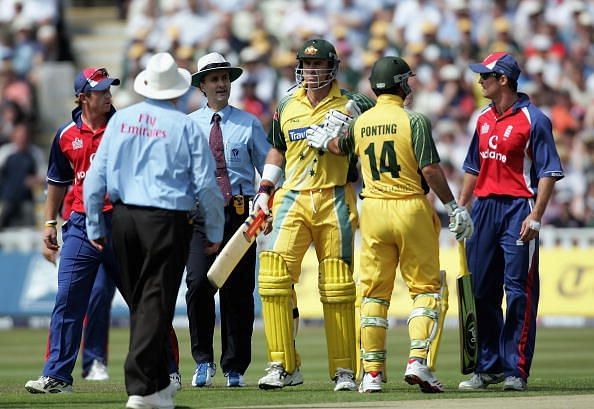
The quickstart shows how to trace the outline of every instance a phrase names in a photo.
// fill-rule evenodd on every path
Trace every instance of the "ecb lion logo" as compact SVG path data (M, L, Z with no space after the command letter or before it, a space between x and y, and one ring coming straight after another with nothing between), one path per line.
M309 45L304 51L304 54L307 55L312 56L310 55L315 55L318 53L318 49L317 49L313 46Z

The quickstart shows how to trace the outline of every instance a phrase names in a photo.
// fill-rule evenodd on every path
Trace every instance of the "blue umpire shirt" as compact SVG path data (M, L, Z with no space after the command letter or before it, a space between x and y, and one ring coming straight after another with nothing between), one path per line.
M229 105L217 112L221 118L220 125L223 138L226 164L233 195L241 194L251 196L255 194L254 181L256 168L261 176L264 167L266 156L271 146L268 141L262 125L256 116ZM204 107L189 114L188 117L195 121L206 136L207 147L212 124L212 118L215 113L209 106Z
M213 243L222 241L224 221L223 198L215 178L215 164L206 138L199 127L169 101L147 100L116 112L111 118L84 182L84 199L88 239L97 239L106 235L102 211L104 197L106 192L112 202L120 201L125 204L179 211L193 210L197 199L204 217L207 239Z

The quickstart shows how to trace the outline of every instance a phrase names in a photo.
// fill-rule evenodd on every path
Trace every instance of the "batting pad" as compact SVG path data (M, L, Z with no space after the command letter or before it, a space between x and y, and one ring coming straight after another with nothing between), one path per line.
M338 367L354 371L356 367L356 351L355 310L354 306L356 295L355 284L349 267L342 259L324 259L319 266L319 283L320 299L323 305L325 330L327 342L330 378L334 379Z
M377 371L384 373L383 381L386 381L385 371L386 351L386 343L388 324L387 316L390 302L376 298L364 297L361 304L361 355L363 362L363 368L365 372Z
M296 355L293 334L293 295L292 282L285 261L276 253L263 250L260 254L259 285L259 293L262 303L262 312L268 349L268 357L270 362L281 362L285 371L292 374L296 369Z
M445 271L441 271L441 287L439 293L418 294L413 301L413 307L407 323L411 342L410 357L415 357L427 359L427 364L431 371L435 370L436 359L440 344L443 325L448 307L448 291L447 284L445 280Z

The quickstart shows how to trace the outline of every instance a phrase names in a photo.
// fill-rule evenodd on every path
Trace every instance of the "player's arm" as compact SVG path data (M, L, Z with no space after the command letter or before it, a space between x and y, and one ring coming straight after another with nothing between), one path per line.
M268 204L270 197L275 190L277 185L283 174L283 168L285 160L285 152L276 147L272 147L267 154L266 160L261 177L260 185L257 193L253 200L253 207L252 212L257 212L261 209L265 214L270 215L270 210Z
M462 187L460 192L459 197L458 203L462 206L470 207L472 197L477 181L478 175L468 172L464 174Z
M524 242L528 242L537 236L540 230L542 216L547 206L553 191L554 185L557 179L556 177L542 177L538 183L538 192L533 209L526 219L522 223L520 234L520 240Z
M334 154L339 155L349 155L354 153L354 140L355 142L354 133L354 125L357 121L352 121L346 133L338 137L331 139L327 145L328 151Z
M63 129L59 129L54 138L50 149L49 164L47 171L47 195L44 207L44 215L45 219L43 235L43 240L45 247L43 250L43 256L49 261L55 264L56 257L56 253L59 248L57 241L57 216L68 187L72 182L74 178L74 172L71 164L62 151L60 144L60 136Z
M45 259L55 264L56 258L56 252L58 251L59 247L57 240L57 217L59 209L67 190L67 186L48 184L47 189L47 196L44 207L45 224L43 234L43 241L45 245L45 248L42 253Z
M422 174L427 183L444 205L450 218L449 230L456 235L456 240L462 240L470 237L474 230L473 223L467 210L463 207L458 205L455 200L439 163L440 159L434 142L431 135L431 125L429 120L424 115L416 113L410 113L410 119L414 152Z

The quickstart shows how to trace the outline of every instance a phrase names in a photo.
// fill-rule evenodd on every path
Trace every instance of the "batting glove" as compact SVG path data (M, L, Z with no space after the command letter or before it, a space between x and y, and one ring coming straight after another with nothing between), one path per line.
M333 109L327 112L325 119L322 125L326 132L330 135L330 139L345 134L354 118L339 111Z
M309 146L320 150L327 151L328 144L331 139L333 139L333 133L330 133L327 129L317 125L312 125L306 132L306 137Z
M474 224L467 209L464 207L459 206L454 202L450 202L445 205L450 218L450 222L448 227L451 232L455 234L456 240L461 241L470 238L474 231Z

